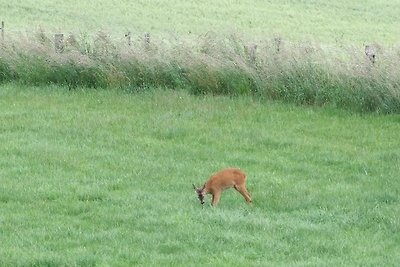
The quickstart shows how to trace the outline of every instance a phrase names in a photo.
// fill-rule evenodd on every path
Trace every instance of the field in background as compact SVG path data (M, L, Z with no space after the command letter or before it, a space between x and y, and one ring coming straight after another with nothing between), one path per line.
M399 172L400 159L399 142L400 121L398 116L357 115L335 110L322 110L271 103L260 103L248 97L195 97L184 91L165 91L159 88L136 94L107 90L79 90L68 92L65 88L52 86L37 88L3 85L0 89L0 234L0 266L93 266L98 265L121 266L263 266L267 265L394 266L400 261ZM249 207L234 190L224 192L218 208L201 207L192 189L191 183L201 184L213 172L225 166L239 166L248 173L248 188L255 202Z
M37 31L40 27L50 33L58 32L69 33L93 33L101 30L112 34L113 39L122 38L123 34L128 31L140 36L145 32L149 32L155 36L176 36L180 39L195 39L199 36L211 31L224 35L234 32L238 32L255 41L264 40L269 37L278 35L295 41L311 40L330 44L337 43L354 44L362 46L363 42L374 42L386 45L398 43L400 34L399 22L400 6L396 0L338 1L296 1L290 0L250 1L231 1L227 0L215 1L208 0L202 1L181 1L177 0L169 1L148 0L138 1L80 1L78 6L75 1L39 1L29 0L12 2L4 0L0 0L0 20L5 20L7 29L12 33L25 32L31 33Z
M400 262L400 182L398 178L400 166L400 90L399 5L396 0L358 1L226 1L79 1L0 1L0 21L6 21L4 42L0 46L0 266L317 266L394 266ZM219 207L200 206L191 183L202 184L212 172L228 166L238 166L248 173L248 188L255 202L249 207L235 190L223 192ZM364 45L372 43L378 54L374 64L364 54ZM54 33L65 33L62 49L54 49ZM123 35L131 31L131 46ZM146 42L145 33L150 33L150 42Z
M11 5L3 3L7 10L4 45L0 46L0 83L17 81L23 84L36 86L54 84L75 88L80 86L94 88L119 88L132 91L149 87L180 88L196 94L250 95L259 99L277 100L302 105L327 106L362 112L373 112L385 114L400 112L400 69L398 65L400 54L397 42L399 34L398 21L399 6L394 2L364 1L358 4L350 1L308 3L304 1L236 2L224 1L212 2L188 2L170 1L116 2L96 1L96 5L85 1L78 8L73 2L32 4L28 1ZM54 35L57 31L65 34L62 48L54 49ZM373 63L367 57L364 50L365 44L371 45L375 58ZM23 25L41 25L24 32ZM129 40L123 36L129 32ZM35 22L27 22L33 17Z

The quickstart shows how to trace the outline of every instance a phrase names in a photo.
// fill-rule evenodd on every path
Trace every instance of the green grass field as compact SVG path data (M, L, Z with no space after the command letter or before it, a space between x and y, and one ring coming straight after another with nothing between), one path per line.
M399 116L359 115L331 109L307 108L269 102L260 103L248 97L195 97L186 92L157 89L135 94L109 90L85 90L69 91L61 87L36 88L9 84L0 86L0 266L7 266L285 266L395 266L400 260L400 207L398 174L400 165ZM217 208L211 208L209 197L203 209L192 189L192 183L202 184L211 173L227 166L239 166L248 173L248 188L254 200L253 205L247 205L239 194L233 190L224 192Z
M290 39L303 41L309 39L316 40L331 44L336 42L353 43L360 45L364 42L374 42L386 44L392 44L398 42L400 34L399 22L400 6L396 0L330 1L304 1L282 0L256 1L230 1L226 0L216 1L181 1L177 0L169 1L148 0L144 1L80 1L78 6L75 1L38 1L30 0L9 2L5 0L0 0L0 5L3 11L0 15L0 20L4 20L9 31L15 33L19 32L28 33L36 30L40 27L48 32L69 32L78 33L83 32L92 33L101 30L111 34L118 40L128 29L136 36L141 36L145 31L158 36L176 36L180 39L196 39L198 35L211 31L215 32L221 35L231 32L238 32L254 40L264 40L269 37L278 35Z
M400 119L399 66L400 6L395 0L355 1L226 1L79 1L0 1L0 21L5 21L4 43L0 43L0 266L397 266L400 261ZM217 207L210 207L210 196L202 208L191 184L202 185L213 172L229 166L239 167L249 175L247 185L253 199L251 206L234 190L225 191ZM55 53L52 34L59 32L76 35L78 44L65 45L63 53ZM364 45L374 43L378 53L376 63L372 64L364 55ZM245 47L252 42L259 44L255 56ZM128 47L123 35L129 30L132 34L132 46ZM148 32L151 36L150 46L143 43L143 35ZM276 48L276 37L282 38L282 47Z

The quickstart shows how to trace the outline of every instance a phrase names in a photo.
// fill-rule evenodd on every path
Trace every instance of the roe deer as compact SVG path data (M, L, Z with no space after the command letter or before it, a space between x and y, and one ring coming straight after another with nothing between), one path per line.
M212 206L217 205L220 199L222 191L228 188L234 187L245 199L248 203L253 202L250 195L246 188L245 181L246 183L246 174L239 169L235 168L229 168L220 171L212 175L206 183L200 188L198 188L193 184L195 190L201 203L204 204L204 198L206 194L212 194Z

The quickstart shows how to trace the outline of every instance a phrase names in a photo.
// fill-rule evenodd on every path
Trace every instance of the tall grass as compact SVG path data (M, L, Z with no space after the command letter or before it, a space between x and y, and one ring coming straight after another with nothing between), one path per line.
M380 48L374 65L365 55L362 47L326 46L310 42L286 43L276 39L266 40L255 45L248 42L236 35L220 36L210 33L199 37L196 42L180 40L158 40L152 36L150 44L139 38L129 46L125 43L112 40L102 32L91 38L86 35L76 38L71 35L66 39L63 53L57 53L50 38L43 33L39 33L34 37L27 37L8 42L0 46L0 82L16 81L29 85L41 85L50 84L65 85L72 89L80 86L94 88L121 88L125 90L142 90L148 87L161 87L185 89L195 94L249 95L263 99L272 99L304 105L331 106L362 112L400 113L400 70L396 64L400 58L400 50L395 48Z

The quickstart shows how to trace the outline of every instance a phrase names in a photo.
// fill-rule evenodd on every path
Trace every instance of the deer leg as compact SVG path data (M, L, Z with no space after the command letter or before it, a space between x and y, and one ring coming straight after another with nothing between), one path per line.
M221 195L221 191L216 191L218 192L214 192L212 195L212 206L216 206L218 203L220 199Z
M239 186L234 186L235 189L244 197L246 202L251 203L252 201L251 197L245 186L246 185L243 185Z

